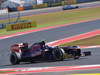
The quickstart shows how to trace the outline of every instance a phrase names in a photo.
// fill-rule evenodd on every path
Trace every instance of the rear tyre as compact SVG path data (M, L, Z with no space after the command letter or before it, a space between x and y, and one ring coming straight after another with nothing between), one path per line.
M63 61L64 59L64 54L65 54L63 49L59 48L60 47L55 47L52 52L53 56L53 60L56 61Z
M79 59L81 55L81 49L78 49L73 51L73 55L74 59Z
M16 54L14 53L12 53L10 57L10 61L12 65L16 65L21 63L20 62Z

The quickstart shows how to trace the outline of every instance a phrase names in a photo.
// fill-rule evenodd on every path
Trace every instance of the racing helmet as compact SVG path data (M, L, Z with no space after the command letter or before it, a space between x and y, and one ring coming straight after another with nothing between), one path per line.
M43 39L40 43L41 45L45 45L46 43L45 39L44 41Z
M73 48L80 49L80 47L78 46L73 46Z
M28 48L28 43L26 42L22 44L25 45L23 46Z

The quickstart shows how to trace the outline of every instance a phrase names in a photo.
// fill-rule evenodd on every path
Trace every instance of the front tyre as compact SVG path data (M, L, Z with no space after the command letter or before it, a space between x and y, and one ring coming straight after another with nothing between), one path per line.
M53 56L53 60L56 61L63 61L64 59L64 54L65 54L63 49L59 48L60 47L55 47L52 52Z
M75 50L73 55L74 59L79 59L80 57L80 53L78 49L76 52Z
M21 63L20 62L16 54L14 53L12 53L10 57L10 61L12 65L16 65Z

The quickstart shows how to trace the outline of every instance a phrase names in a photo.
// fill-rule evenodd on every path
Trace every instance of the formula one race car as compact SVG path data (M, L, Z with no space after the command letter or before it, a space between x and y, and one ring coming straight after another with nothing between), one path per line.
M44 41L40 41L42 42L35 43L29 47L28 48L28 43L25 43L15 44L11 46L11 52L10 61L13 65L18 64L20 64L20 62L29 62L33 63L34 61L43 60L59 61L62 61L64 58L64 53L63 49L62 49L59 47L49 47L47 44L46 46Z
M63 8L63 10L75 9L79 8L79 6L75 6L69 5L64 5Z
M53 61L62 61L67 58L72 58L77 59L81 58L79 57L82 56L81 49L77 46L71 46L61 47L55 46L57 47L51 47L47 45L45 45L45 41L40 41L42 42L35 43L29 47L28 48L28 43L23 43L15 44L11 46L11 52L10 61L13 65L18 64L20 64L20 62L29 62L33 63L35 61L41 61L45 60L44 61L48 60ZM84 56L89 55L91 55L91 52L84 52Z

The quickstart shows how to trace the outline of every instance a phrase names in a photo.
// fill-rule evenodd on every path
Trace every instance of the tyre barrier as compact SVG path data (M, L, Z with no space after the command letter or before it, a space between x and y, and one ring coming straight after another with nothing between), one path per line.
M37 23L34 21L30 22L21 22L13 24L10 24L6 25L6 31L9 31L22 29L35 27L37 26Z

